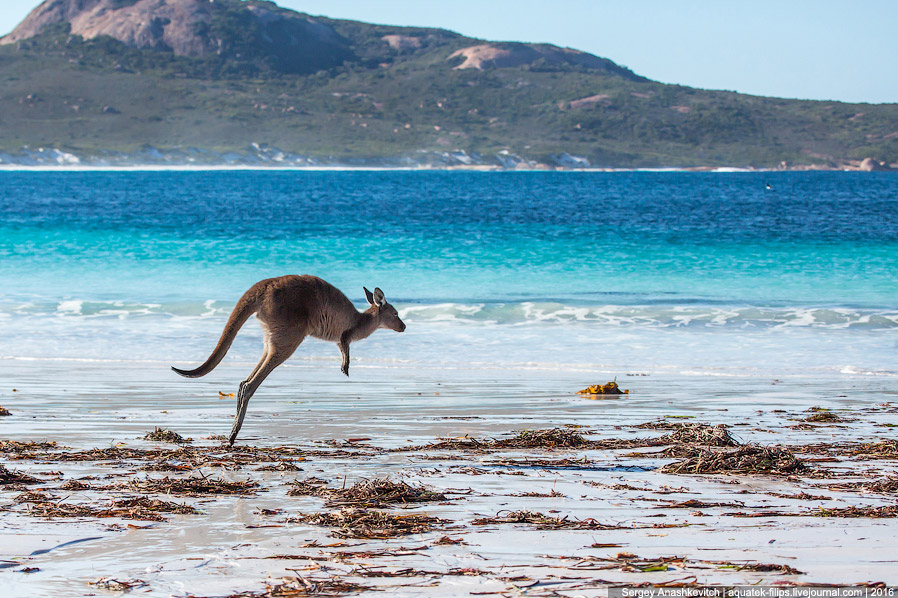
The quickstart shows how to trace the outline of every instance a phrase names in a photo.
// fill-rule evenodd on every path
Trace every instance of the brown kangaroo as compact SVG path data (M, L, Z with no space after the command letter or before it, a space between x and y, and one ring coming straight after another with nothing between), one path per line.
M380 288L375 288L373 293L363 287L370 308L360 313L340 290L320 278L308 275L288 275L259 281L243 294L232 312L215 349L205 363L192 370L183 370L172 367L175 372L186 377L201 377L212 371L226 354L240 328L252 314L256 314L264 332L264 351L261 359L253 371L239 386L237 397L237 410L228 442L233 444L241 428L250 398L269 374L291 356L306 336L336 342L342 354L342 373L349 375L349 346L351 342L366 338L379 328L386 328L402 333L406 327L399 317L396 309L387 302Z

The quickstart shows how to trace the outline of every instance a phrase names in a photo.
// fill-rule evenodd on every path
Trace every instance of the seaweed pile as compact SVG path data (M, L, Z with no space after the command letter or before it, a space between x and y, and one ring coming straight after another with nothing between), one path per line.
M630 426L637 429L666 430L678 429L683 426L685 422L672 421L668 419L658 419ZM694 422L686 422L690 424Z
M823 517L862 518L893 518L898 517L898 505L892 505L870 506L855 506L828 508L819 507L819 511L814 513L818 516Z
M877 506L869 505L859 506L852 505L844 507L828 507L818 506L818 508L795 512L772 510L745 512L734 512L722 513L726 516L750 518L769 517L813 517L836 518L898 518L898 505L881 505Z
M304 480L296 480L291 483L291 487L287 494L290 496L327 496L333 491L328 486L328 481L319 478L311 477Z
M579 562L573 565L572 569L587 570L616 570L629 573L649 573L669 571L689 571L699 569L731 569L735 571L749 571L778 573L782 575L803 575L803 572L784 564L772 564L768 563L692 560L686 557L676 556L643 557L627 552L619 552L613 556L593 556L579 557ZM663 584L645 584L638 584L643 587L653 585L657 587Z
M494 441L492 445L495 448L508 449L537 448L573 448L588 447L591 443L574 430L563 428L554 428L545 430L526 430L519 432L515 437Z
M885 478L871 481L857 482L845 482L829 485L827 489L840 491L853 492L891 494L898 494L898 477L887 477Z
M387 478L378 478L371 480L362 480L348 488L329 488L326 481L315 478L294 482L287 494L293 496L305 495L329 498L326 507L379 507L385 505L396 505L440 501L446 501L446 495L418 486L413 486L403 482L395 482Z
M0 440L0 453L10 453L14 454L31 453L37 451L41 451L54 450L58 448L65 448L54 442L14 441L16 440Z
M143 438L144 440L160 442L165 442L179 444L191 443L194 441L190 438L185 438L176 432L158 427L156 427L154 431L147 433Z
M797 452L808 454L822 454L843 456L855 458L859 460L889 460L898 459L898 439L888 439L875 442L849 443L850 442L808 444L795 447Z
M711 425L700 423L677 423L671 425L672 432L662 436L655 441L659 444L672 445L696 445L720 447L737 447L741 444L731 436L727 425Z
M69 517L115 518L155 521L165 521L163 514L199 514L200 512L192 506L145 497L137 497L114 500L107 506L97 507L63 502L62 500L39 492L30 492L17 496L12 505L4 505L0 510L12 512L22 512L15 510L16 505L27 504L25 513L31 516L44 518Z
M384 539L406 535L422 533L432 530L434 526L447 522L436 517L418 514L404 515L395 515L383 511L352 507L345 507L339 510L325 513L316 513L295 518L288 518L286 522L303 523L338 528L331 533L339 537L349 538Z
M44 483L43 481L27 474L14 470L9 470L2 464L0 464L0 486L14 485L15 486Z
M295 576L284 577L277 583L266 582L264 591L249 591L231 594L225 598L304 598L310 596L335 597L358 593L368 589L372 589L363 585L338 578L317 579L307 578L294 570Z
M574 529L579 530L600 530L627 529L623 526L603 524L592 518L581 520L572 520L567 517L552 517L539 512L522 510L520 511L504 511L499 513L494 517L484 517L473 520L472 525L505 524L518 524L523 523L533 525L538 529L543 530Z
M100 487L92 486L88 483L81 480L71 479L59 486L60 490L72 491L93 490L104 490L108 487Z
M126 487L145 493L151 493L174 494L188 496L199 496L211 494L248 495L257 493L260 487L258 483L250 480L244 481L229 481L204 477L176 478L165 477L160 479L147 477L143 479L135 479L128 483Z
M388 504L404 504L443 501L447 500L445 495L419 486L412 486L404 482L394 482L386 478L380 478L372 480L363 480L348 488L335 491L331 495L326 506L363 506L370 507Z
M898 439L888 439L883 441L872 443L862 443L852 448L848 454L861 459L898 459Z
M127 592L133 589L147 586L148 584L141 580L129 580L125 581L107 577L102 577L94 581L88 582L88 584L107 591L114 592Z
M302 461L311 456L333 457L338 456L357 457L372 454L367 452L338 449L332 450L310 450L279 446L262 448L241 446L231 447L226 445L210 447L179 446L175 448L159 448L147 449L118 446L77 450L69 450L52 442L22 442L0 439L0 451L7 459L52 462L110 462L122 464L129 462L140 462L142 469L152 471L188 471L203 467L220 467L236 469L249 465L257 465L267 463L279 466L285 462ZM367 447L368 452L374 449Z
M471 450L481 452L514 449L549 449L614 450L632 448L641 448L661 446L695 446L736 447L741 445L730 433L728 426L690 422L686 423L659 421L638 425L637 428L663 429L672 430L664 435L654 438L607 438L594 440L586 438L574 429L560 428L521 431L509 438L480 440L467 437L444 440L429 445L399 448L394 451Z
M784 448L773 446L745 445L733 450L700 449L696 454L681 461L668 464L659 469L663 473L686 474L710 474L725 473L790 475L806 472L809 468L790 451Z
M785 564L757 563L735 563L728 561L710 561L710 563L717 565L721 569L732 569L736 571L769 572L778 573L784 575L804 575L805 573Z
M812 423L841 423L847 421L833 412L827 411L818 411L803 419L802 421Z
M391 452L404 452L450 450L464 450L476 452L487 452L503 450L538 449L554 450L559 449L610 450L654 446L658 443L657 439L642 438L626 439L604 439L594 440L588 439L574 429L557 427L552 429L523 430L511 437L498 439L478 439L467 437L445 439L426 445L394 448Z
M278 471L282 472L293 471L302 471L303 468L299 467L293 460L282 460L270 464L258 467L256 471ZM299 458L299 460L304 460L304 458Z

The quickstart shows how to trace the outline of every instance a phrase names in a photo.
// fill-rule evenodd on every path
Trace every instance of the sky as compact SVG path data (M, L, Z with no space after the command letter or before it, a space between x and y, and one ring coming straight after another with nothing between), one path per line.
M277 0L278 5L316 15L395 25L439 27L485 40L543 42L586 51L612 60L648 78L667 83L777 97L877 103L898 103L898 0L866 0L862 3L838 0L451 0ZM0 32L8 33L38 4L38 0L0 0Z

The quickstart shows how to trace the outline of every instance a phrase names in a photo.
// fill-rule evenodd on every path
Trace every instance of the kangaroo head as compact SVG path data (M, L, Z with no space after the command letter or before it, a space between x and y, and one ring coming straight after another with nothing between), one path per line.
M367 301L372 306L371 310L378 321L378 328L387 328L399 332L403 332L406 326L399 317L396 309L386 301L385 297L381 289L376 287L373 293L363 286Z

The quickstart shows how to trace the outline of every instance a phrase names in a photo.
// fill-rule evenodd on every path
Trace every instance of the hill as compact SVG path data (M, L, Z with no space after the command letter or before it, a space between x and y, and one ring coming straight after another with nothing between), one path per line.
M607 59L552 45L484 41L441 29L396 27L309 16L258 0L45 0L0 45L0 163L100 163L440 165L643 167L748 166L757 167L857 167L867 158L866 168L898 162L898 106L776 99L662 84L639 76Z

